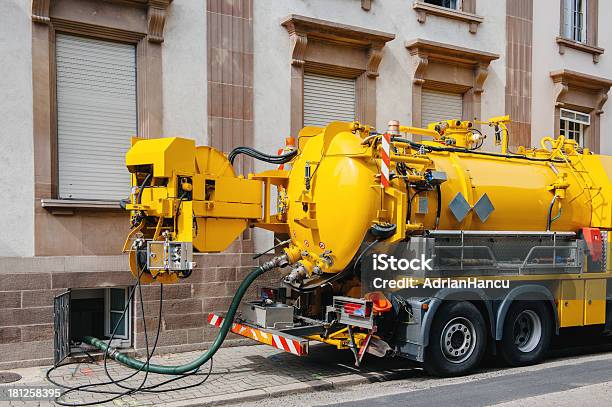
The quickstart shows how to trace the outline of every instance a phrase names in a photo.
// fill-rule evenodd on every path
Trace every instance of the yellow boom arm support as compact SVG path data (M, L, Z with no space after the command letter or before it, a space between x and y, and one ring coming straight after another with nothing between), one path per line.
M269 182L278 184L283 182L283 171L275 171L274 176L249 179L236 175L232 166L224 154L210 147L204 146L196 147L194 140L173 137L158 139L133 139L132 147L126 155L126 164L132 175L132 190L126 209L131 211L133 229L124 247L130 254L133 275L141 275L144 282L155 280L163 282L175 281L180 273L166 273L173 270L191 269L190 259L193 248L199 252L220 252L227 248L251 223L269 221L270 217L262 212L265 192L269 195ZM146 267L150 273L138 272ZM175 245L171 242L182 242Z

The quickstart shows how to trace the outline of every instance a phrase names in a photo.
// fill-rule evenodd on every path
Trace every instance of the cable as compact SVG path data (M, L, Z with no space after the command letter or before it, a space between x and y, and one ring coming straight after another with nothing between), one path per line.
M83 341L100 349L106 351L108 350L110 356L117 361L129 367L136 369L142 368L155 373L178 375L191 372L204 364L217 352L231 328L240 302L249 287L255 279L267 271L271 270L283 264L286 260L286 256L281 256L273 259L256 268L242 281L235 294L217 335L210 348L196 359L186 364L169 366L165 365L151 364L131 357L119 352L103 341L99 339L89 336L84 337Z
M554 205L557 200L558 196L555 194L549 206L547 218L547 224L546 231L550 231L551 226L553 222L560 218L560 217L562 213L562 209L560 206L558 214L553 218L552 213Z
M437 198L437 203L436 218L434 228L434 230L438 230L439 224L441 213L441 197L442 197L440 184L436 184Z
M367 252L374 246L381 241L379 240L375 240L369 244L360 254L353 265L353 272L356 273L358 264L361 260L362 258L365 254Z
M179 198L179 202L177 206L173 220L174 220L173 225L175 234L176 233L178 233L177 228L178 215L183 201L185 198L187 194L187 191L183 191L180 196Z
M478 145L469 149L470 151L474 151L479 149L483 146L485 138L485 137L481 131L475 128L472 128L471 131L476 132L481 135L480 142Z
M257 259L267 253L277 248L287 244L291 242L291 239L287 239L289 240L282 241L278 243L272 247L264 251L257 254L252 257L253 260Z
M194 375L199 376L197 369L192 372L186 373L154 385L146 386L145 385L149 372L145 370L145 376L138 387L132 387L120 384L140 373L144 369L139 369L125 377L118 380L113 378L108 370L107 363L107 359L108 351L105 351L104 360L104 370L110 381L83 385L74 387L67 386L53 380L50 376L51 372L60 367L81 362L71 362L53 367L47 371L47 379L52 383L68 390L59 395L55 400L58 405L73 406L83 406L96 405L110 402L116 399L142 391L155 393L185 389L199 385L205 382L208 378L212 370L212 358L208 373L203 374L204 379L197 383L176 388L157 390L156 389L164 385L186 377ZM116 396L103 400L98 400L88 403L68 403L62 400L67 394L79 391L100 394L113 394ZM148 366L157 346L158 341L161 328L161 322L163 298L163 284L160 284L160 299L157 332L152 349L149 348L148 337L145 323L144 330L145 341L147 352L146 364L142 367ZM115 326L109 340L111 343L114 338L120 323L124 318L137 287L140 295L140 304L143 318L146 319L140 279L143 271L140 272L136 285L131 288L129 296L119 321ZM125 390L123 391L99 390L94 388L108 385L115 385ZM86 352L92 360L93 358L90 354Z
M440 152L445 152L468 153L472 154L504 158L509 158L520 159L537 162L553 162L564 163L564 160L548 158L539 158L529 157L522 155L503 154L490 152L479 151L475 151L467 149L447 147L439 147L417 143L410 140L397 137L393 137L391 141L396 141L408 144L412 147L418 149L422 148L426 150Z

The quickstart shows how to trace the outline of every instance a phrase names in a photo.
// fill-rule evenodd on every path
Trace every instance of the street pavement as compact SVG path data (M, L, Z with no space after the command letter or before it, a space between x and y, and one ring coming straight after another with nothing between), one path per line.
M141 392L123 397L104 404L111 406L132 406L161 405L177 407L237 403L302 392L336 388L362 383L387 380L404 377L414 369L403 359L390 360L373 358L365 369L358 370L353 367L353 355L347 351L340 352L324 343L310 346L311 354L301 358L264 345L228 347L220 349L214 357L212 372L206 382L191 388L168 392ZM51 379L71 387L107 382L102 362L98 360L95 364L87 363L63 366L52 372ZM0 387L21 387L50 386L45 380L47 366L11 370L24 376L21 381ZM96 394L80 391L70 393L61 399L64 403L95 403L114 395L111 394ZM152 363L167 364L181 364L196 358L202 352L188 352L153 357ZM191 376L163 386L158 389L169 389L198 384L205 376ZM127 376L134 371L109 360L108 369L114 379ZM148 375L147 385L157 384L174 377L164 375ZM122 383L131 387L138 387L142 381L144 372ZM115 385L105 385L94 389L105 391L123 391ZM27 402L27 405L53 405L50 401ZM6 405L24 405L22 401L9 401ZM205 373L208 369L208 364L201 370Z
M352 354L322 344L312 345L310 355L300 358L266 346L243 346L223 348L215 355L212 373L205 383L197 385L205 376L193 376L159 387L165 389L194 385L190 388L168 392L142 392L122 397L106 404L110 406L134 406L161 405L173 407L186 406L229 405L278 407L328 405L351 406L477 406L500 405L505 407L528 406L540 406L611 405L612 363L612 347L607 345L589 348L558 350L553 353L552 358L537 366L510 369L501 367L491 362L474 374L466 377L442 379L429 376L420 368L403 359L382 359L367 357L366 368L359 370L354 368ZM86 363L61 367L52 373L52 379L70 386L79 386L107 381L101 361L94 364ZM13 370L24 376L20 382L0 387L16 387L49 386L44 377L48 366ZM96 403L112 395L74 392L61 399L68 403ZM195 359L201 352L189 352L155 357L153 363L180 364ZM121 378L133 372L110 360L109 371L114 378ZM37 405L53 405L51 401L13 401L0 401L0 406ZM170 376L148 375L147 386L167 380ZM142 381L143 373L123 383L137 387ZM109 391L122 390L114 386L107 385L95 389Z

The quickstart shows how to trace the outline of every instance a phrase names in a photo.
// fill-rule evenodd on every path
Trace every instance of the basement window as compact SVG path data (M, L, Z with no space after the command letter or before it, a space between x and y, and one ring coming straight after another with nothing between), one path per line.
M109 340L116 326L116 332L112 344L115 347L123 348L131 346L132 316L132 308L130 303L124 317L123 312L128 302L128 288L99 288L95 289L75 289L71 291L70 314L70 336L72 342L79 342L83 336L92 336Z

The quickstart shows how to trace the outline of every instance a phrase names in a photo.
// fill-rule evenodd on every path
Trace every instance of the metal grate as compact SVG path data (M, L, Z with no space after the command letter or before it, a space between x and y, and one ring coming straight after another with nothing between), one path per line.
M70 355L70 289L64 293L54 297L54 365L56 366Z

